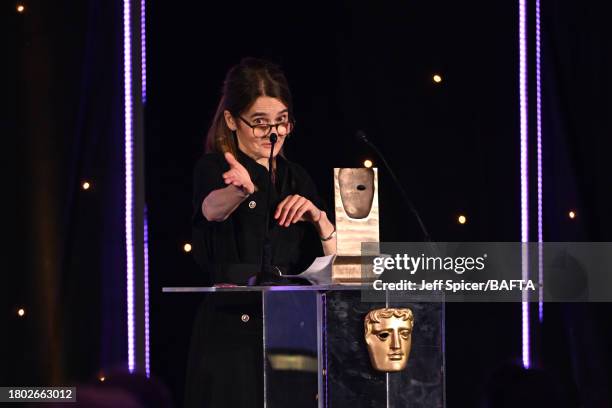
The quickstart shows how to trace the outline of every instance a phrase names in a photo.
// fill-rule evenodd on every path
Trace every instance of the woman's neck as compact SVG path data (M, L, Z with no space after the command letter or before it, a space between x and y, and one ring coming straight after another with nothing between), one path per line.
M247 150L243 148L239 141L237 148L244 154L252 159L259 164L263 166L268 170L269 170L269 158L267 157L258 157L253 155L246 151Z
M269 170L269 158L267 157L263 157L257 158L255 155L255 157L247 152L239 145L238 148L241 152L252 159L257 163L263 166L268 170ZM276 158L273 159L276 160Z
M257 162L257 163L263 166L268 170L269 170L269 159L267 158L261 158L255 161Z

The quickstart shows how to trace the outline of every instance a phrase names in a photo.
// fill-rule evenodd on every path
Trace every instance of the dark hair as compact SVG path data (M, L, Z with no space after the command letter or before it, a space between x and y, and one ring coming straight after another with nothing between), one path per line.
M285 76L279 66L268 61L254 58L243 58L239 64L234 66L228 71L223 84L222 95L211 125L208 131L206 139L206 152L230 152L235 155L237 151L237 145L233 133L228 127L224 118L224 110L228 111L235 117L248 110L258 97L265 96L277 98L287 106L289 119L293 121L293 109L291 93Z

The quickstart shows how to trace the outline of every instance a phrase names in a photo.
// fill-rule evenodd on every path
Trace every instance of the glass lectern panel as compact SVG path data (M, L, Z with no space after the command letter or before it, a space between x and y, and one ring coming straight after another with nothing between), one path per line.
M264 375L266 408L305 407L318 407L319 380L319 341L318 307L320 295L317 291L268 291L263 294L264 336Z
M214 292L219 301L232 302L238 292L258 292L261 296L261 312L260 341L264 358L261 366L253 371L261 374L254 380L263 386L263 400L254 403L267 408L288 407L378 408L421 407L436 408L445 406L444 325L444 302L423 302L391 301L389 295L383 302L367 302L362 299L360 288L337 286L287 286L282 287L184 288L164 288L164 292ZM379 323L373 327L371 318Z

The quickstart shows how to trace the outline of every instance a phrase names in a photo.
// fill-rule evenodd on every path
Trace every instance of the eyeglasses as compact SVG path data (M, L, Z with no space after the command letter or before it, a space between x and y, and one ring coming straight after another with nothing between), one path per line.
M238 117L242 120L245 124L251 128L255 137L262 138L268 136L270 133L272 128L275 128L276 132L278 136L286 136L290 134L293 129L294 123L291 121L287 121L274 124L268 124L264 123L252 125L245 119L241 116Z

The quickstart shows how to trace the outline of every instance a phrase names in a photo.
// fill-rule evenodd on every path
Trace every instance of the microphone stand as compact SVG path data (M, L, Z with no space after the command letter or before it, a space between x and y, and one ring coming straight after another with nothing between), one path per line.
M408 207L415 217L423 233L425 242L433 243L432 239L421 218L416 208L411 201L402 185L399 181L389 164L387 162L384 156L376 146L368 139L366 133L360 130L356 134L357 139L368 145L378 155L388 172Z
M264 240L262 250L261 263L259 272L253 278L249 279L249 286L258 286L264 283L272 283L279 278L272 273L272 246L269 231L269 216L271 209L271 192L274 187L273 178L273 155L275 144L278 138L276 133L271 133L269 138L271 145L270 154L268 160L268 185L266 205L265 225L264 230Z

